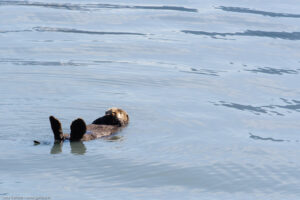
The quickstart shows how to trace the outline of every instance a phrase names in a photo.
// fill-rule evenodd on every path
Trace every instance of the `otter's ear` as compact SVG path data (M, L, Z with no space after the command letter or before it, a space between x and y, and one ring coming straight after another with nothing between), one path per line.
M70 127L71 131L70 138L71 141L77 141L81 140L81 139L86 132L87 128L85 123L83 119L79 118L75 120L74 120L71 125Z

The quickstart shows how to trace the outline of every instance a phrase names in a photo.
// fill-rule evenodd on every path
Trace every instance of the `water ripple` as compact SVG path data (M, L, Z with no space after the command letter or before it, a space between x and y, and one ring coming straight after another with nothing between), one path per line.
M42 27L34 27L33 30L41 32L56 32L71 33L88 34L108 35L141 35L143 36L147 34L138 33L128 32L110 32L98 31L94 31L80 30L76 29L60 28Z
M65 4L59 3L46 3L40 2L20 1L0 1L0 6L10 5L23 6L45 7L47 8L60 9L72 10L83 11L89 11L108 8L109 9L136 9L157 10L167 10L172 11L191 12L198 12L198 10L193 8L188 8L176 6L136 6L126 5L106 4L77 4L63 3Z
M180 72L188 73L197 74L211 76L219 76L219 72L225 72L223 71L219 71L208 69L202 69L190 68L190 70L183 70Z
M46 66L85 66L89 64L87 63L82 63L71 61L40 61L28 60L10 59L0 59L0 63L10 63L16 65L29 65Z
M262 137L255 135L254 135L250 133L248 134L250 135L249 138L256 140L264 140L276 142L284 142L289 140L278 139L275 139L271 137Z
M221 7L217 7L217 9L220 9L224 11L231 12L243 13L256 14L265 16L274 17L283 17L296 18L300 18L300 14L294 14L284 13L280 13L265 11L258 10L246 8L238 7L231 7L219 6Z
M279 165L252 163L218 162L210 164L205 164L195 167L182 167L169 164L147 162L137 163L130 160L109 158L102 155L98 155L91 158L65 155L65 156L49 158L42 154L43 157L37 156L28 156L28 159L23 162L18 161L15 159L3 159L0 168L0 172L4 171L9 174L20 175L23 177L47 178L47 181L57 183L57 178L62 176L66 179L63 184L72 185L74 181L78 181L79 186L86 189L97 186L103 188L103 187L114 188L124 187L133 189L145 187L154 189L157 188L174 186L184 188L188 188L211 192L226 192L231 193L260 191L261 192L271 191L276 192L288 192L295 191L298 195L300 190L295 190L299 182L299 170L294 166L289 164ZM51 171L51 176L46 175ZM50 158L52 162L47 162ZM276 188L273 187L276 183Z
M65 3L67 4L49 3L38 2L20 1L0 1L0 6L5 6L9 5L9 6L13 5L20 6L28 6L43 7L59 9L76 10L88 10L83 7L85 6L81 6L76 4L71 4Z
M266 67L259 67L256 69L245 69L245 71L249 71L255 73L262 73L274 75L278 75L291 74L299 74L299 71L297 70L285 69L281 69Z
M248 111L252 112L256 114L266 114L267 112L268 111L262 108L263 107L249 105L245 105L234 103L230 103L222 101L221 100L219 104L217 103L215 103L213 104L217 106L221 105L227 107L236 109L244 111Z
M0 31L0 33L12 33L25 32L32 32L32 30L8 30L6 31Z
M247 30L243 32L227 33L210 32L202 31L182 30L182 32L187 34L202 35L209 36L215 39L221 39L216 37L219 36L223 37L230 36L243 36L262 37L267 37L276 39L295 40L300 40L300 32L283 32L267 31L251 30Z
M0 34L3 33L14 33L31 32L35 31L40 32L52 32L71 33L84 34L99 35L132 35L143 36L147 35L142 33L126 32L120 32L102 31L95 31L83 30L64 28L57 28L47 27L43 27L37 26L39 27L34 27L30 30L27 29L23 30L0 30Z
M284 114L283 113L278 111L278 109L282 109L288 111L300 112L300 101L294 100L289 101L285 99L283 101L282 97L281 100L287 105L267 105L261 106L245 105L236 103L232 103L221 101L218 102L220 103L213 103L214 105L219 106L223 106L227 107L232 108L243 111L248 111L257 115L264 114L268 114L270 115L275 114L280 116L284 116Z

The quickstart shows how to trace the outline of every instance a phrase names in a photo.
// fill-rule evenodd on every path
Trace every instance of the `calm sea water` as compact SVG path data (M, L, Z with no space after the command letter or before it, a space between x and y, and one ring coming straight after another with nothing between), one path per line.
M0 1L0 198L87 199L210 199L219 200L247 199L297 200L300 194L300 51L300 2L291 0L243 1L197 0L177 1L163 0L149 1L44 0L30 1ZM82 143L65 142L63 146L55 146L48 119L51 114L61 119L65 133L69 131L70 122L80 116L88 123L103 115L106 109L113 106L120 107L128 112L131 120L130 125L118 134L117 140L99 140ZM33 140L41 140L42 144L34 147Z

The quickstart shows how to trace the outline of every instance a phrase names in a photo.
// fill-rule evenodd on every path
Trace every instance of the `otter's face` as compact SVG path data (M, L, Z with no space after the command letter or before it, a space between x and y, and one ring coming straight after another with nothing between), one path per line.
M105 115L110 115L112 116L123 125L124 125L128 124L129 120L128 114L123 110L118 108L114 108L114 107L110 109L105 112Z

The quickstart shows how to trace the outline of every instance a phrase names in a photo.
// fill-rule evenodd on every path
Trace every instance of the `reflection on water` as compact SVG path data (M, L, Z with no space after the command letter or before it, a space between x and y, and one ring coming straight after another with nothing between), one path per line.
M70 145L71 149L71 153L77 155L82 155L86 153L86 148L83 142L68 142ZM53 154L58 154L62 153L63 149L63 145L64 143L63 141L61 142L54 142L54 143L51 149L50 153Z
M74 154L82 155L86 153L86 148L83 142L70 142L71 149L71 153Z
M59 154L63 152L63 147L64 143L69 143L71 148L71 153L77 155L83 155L86 153L87 149L84 143L82 142L66 142L63 141L59 142L54 142L50 152L50 154ZM122 140L122 138L124 137L115 135L110 137L104 138L102 139L109 142L123 141ZM46 142L42 142L43 145L49 145L49 142L45 143Z
M123 138L124 137L115 135L107 138L106 137L106 141L112 142L123 141Z
M52 145L51 152L49 153L54 154L58 154L62 152L62 150L63 142L54 142L53 147Z

